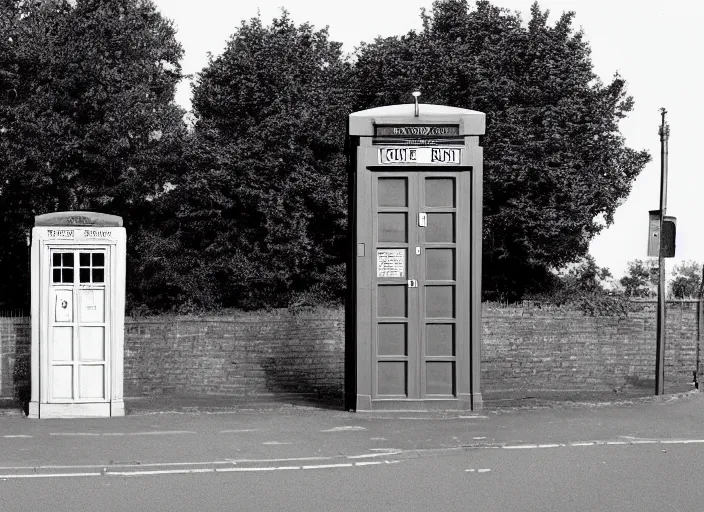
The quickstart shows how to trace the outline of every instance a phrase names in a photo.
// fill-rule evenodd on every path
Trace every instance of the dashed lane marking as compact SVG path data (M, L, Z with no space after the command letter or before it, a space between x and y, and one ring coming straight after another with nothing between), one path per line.
M1 437L6 438L31 438L34 436L28 435L23 435L19 434L21 435L4 435Z
M340 427L335 427L328 429L322 430L319 432L333 432L354 431L363 431L368 430L364 427L360 426L338 426Z
M290 442L271 441L266 441L268 442L263 442L262 445L291 445L294 443Z

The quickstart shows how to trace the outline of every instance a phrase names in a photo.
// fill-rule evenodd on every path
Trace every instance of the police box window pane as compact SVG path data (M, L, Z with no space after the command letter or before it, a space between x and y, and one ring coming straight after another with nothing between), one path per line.
M380 207L407 207L407 178L379 178L378 183L378 203Z
M79 278L81 283L89 283L90 281L90 269L88 268L82 268L80 269Z
M407 242L407 213L397 213L378 213L378 230L379 228L378 239L379 242Z
M92 272L92 282L95 283L100 283L104 282L104 269L93 269Z
M52 262L53 266L57 266L55 267L61 266L61 253L54 253L52 257Z
M73 283L74 279L74 270L72 269L68 269L64 268L63 270L62 268L62 278L61 282L64 283Z
M92 256L92 265L95 267L100 267L104 266L104 254L102 253L93 253Z
M61 281L61 269L53 269L53 282L56 283L60 283Z
M85 267L91 266L90 265L90 253L80 253L79 258L80 266Z
M431 207L455 207L455 182L454 178L427 178L425 181L425 205Z
M74 254L72 253L63 253L62 257L63 261L63 266L66 267L73 267L74 265Z

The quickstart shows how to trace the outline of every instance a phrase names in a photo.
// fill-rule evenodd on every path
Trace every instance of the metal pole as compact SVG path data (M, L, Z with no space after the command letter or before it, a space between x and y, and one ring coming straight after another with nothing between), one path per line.
M667 200L667 174L668 168L667 164L668 152L669 127L665 121L666 109L660 108L662 118L659 132L661 144L661 172L660 195L660 218L659 222L660 242L658 253L659 270L657 316L656 374L655 379L655 395L662 395L664 391L664 372L666 329L666 313L665 309L666 279L665 259L663 255L662 244L663 220L666 214Z

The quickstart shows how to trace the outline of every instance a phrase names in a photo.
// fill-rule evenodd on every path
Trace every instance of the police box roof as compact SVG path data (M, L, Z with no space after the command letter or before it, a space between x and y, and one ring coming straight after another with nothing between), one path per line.
M349 135L356 136L374 136L374 125L418 125L451 124L459 125L459 135L483 135L485 131L485 114L481 112L449 106L430 104L419 104L419 116L415 117L415 103L378 107L352 113L349 117Z

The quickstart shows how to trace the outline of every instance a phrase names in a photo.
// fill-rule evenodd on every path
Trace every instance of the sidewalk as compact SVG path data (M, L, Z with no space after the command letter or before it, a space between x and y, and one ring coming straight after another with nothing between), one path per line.
M356 413L291 404L269 402L249 407L217 407L210 402L208 410L200 403L182 407L179 411L144 408L122 418L30 420L20 416L0 416L0 474L32 474L93 468L109 471L121 469L176 468L254 467L306 461L329 463L382 460L398 457L439 455L450 450L468 450L493 447L554 446L561 444L593 442L623 444L642 442L696 442L704 440L704 396L698 392L611 403L590 403L489 410L473 413L372 412Z

